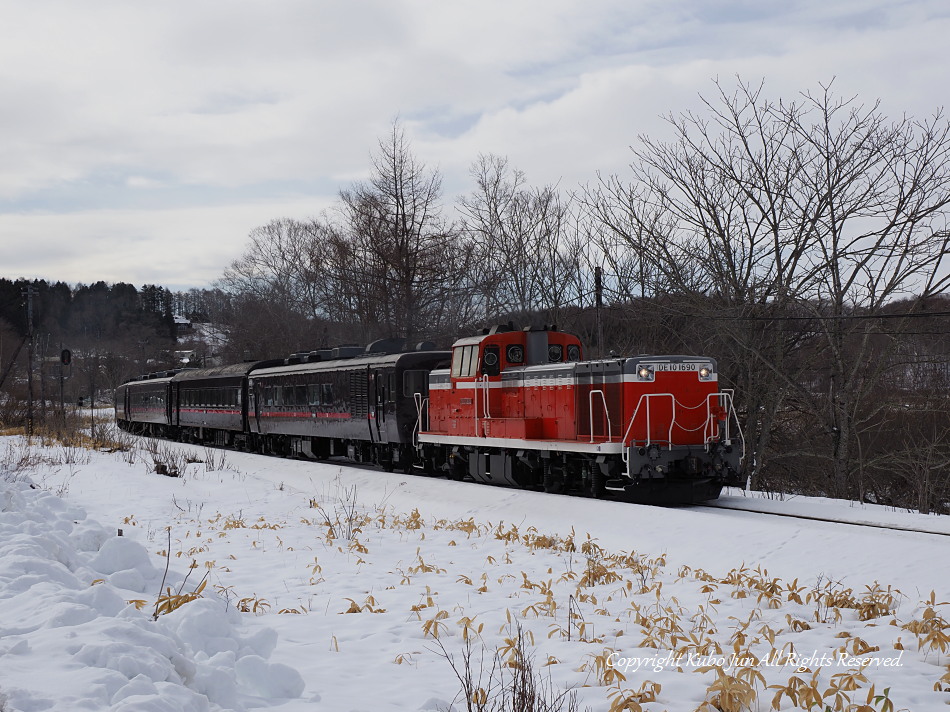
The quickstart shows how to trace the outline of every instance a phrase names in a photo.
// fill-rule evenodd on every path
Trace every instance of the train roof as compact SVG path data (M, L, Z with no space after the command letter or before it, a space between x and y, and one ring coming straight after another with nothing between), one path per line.
M184 369L172 369L174 370L159 371L141 375L130 379L119 385L123 386L161 382L165 383L171 381L174 376L179 373Z
M409 351L387 354L373 353L351 358L322 360L295 364L256 368L252 371L251 376L266 376L307 372L316 372L334 370L346 370L364 368L371 366L393 366L397 364L406 366L410 366L416 363L429 363L438 362L443 360L448 361L451 357L451 351L425 350L421 351Z
M235 376L245 376L252 370L269 366L281 365L285 362L282 358L262 361L247 361L235 364L206 368L185 370L175 375L172 380L176 382Z

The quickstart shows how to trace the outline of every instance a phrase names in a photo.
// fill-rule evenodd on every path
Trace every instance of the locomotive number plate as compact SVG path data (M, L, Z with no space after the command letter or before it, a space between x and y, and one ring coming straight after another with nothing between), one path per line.
M653 365L653 370L663 372L676 371L674 372L683 371L698 371L702 366L701 364L693 363L662 363Z

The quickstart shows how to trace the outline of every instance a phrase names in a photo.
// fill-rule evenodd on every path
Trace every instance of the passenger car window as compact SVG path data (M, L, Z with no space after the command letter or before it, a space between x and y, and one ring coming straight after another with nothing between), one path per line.
M426 393L427 389L427 384L428 372L421 370L406 370L403 375L403 397L412 398L415 393Z

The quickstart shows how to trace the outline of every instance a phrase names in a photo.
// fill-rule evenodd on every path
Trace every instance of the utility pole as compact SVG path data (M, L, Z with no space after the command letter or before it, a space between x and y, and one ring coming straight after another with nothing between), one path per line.
M39 352L40 350L39 358L40 370L39 374L40 382L40 414L39 419L41 424L45 425L47 418L47 394L46 387L47 355L49 337L48 333L45 343L41 336L39 340L40 344Z
M595 308L598 348L600 358L605 358L605 351L603 339L602 308L603 306L602 292L603 294L602 283L602 268L596 265L594 274L595 280Z
M71 366L71 351L67 349L63 348L62 342L60 342L61 353L60 358L59 376L60 394L60 405L62 424L65 432L66 420L66 416L64 394L64 386L65 370Z
M32 286L28 286L22 291L27 300L28 349L28 367L27 371L28 385L27 436L32 437L34 429L33 375L34 357L34 337L33 314L33 297L37 294L37 290Z

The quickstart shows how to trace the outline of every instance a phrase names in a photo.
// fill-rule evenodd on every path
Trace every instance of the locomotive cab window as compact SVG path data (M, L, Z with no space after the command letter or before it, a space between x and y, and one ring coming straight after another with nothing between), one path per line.
M478 363L478 344L463 346L456 347L453 352L452 369L452 377L459 378L466 378L474 376L476 374Z

